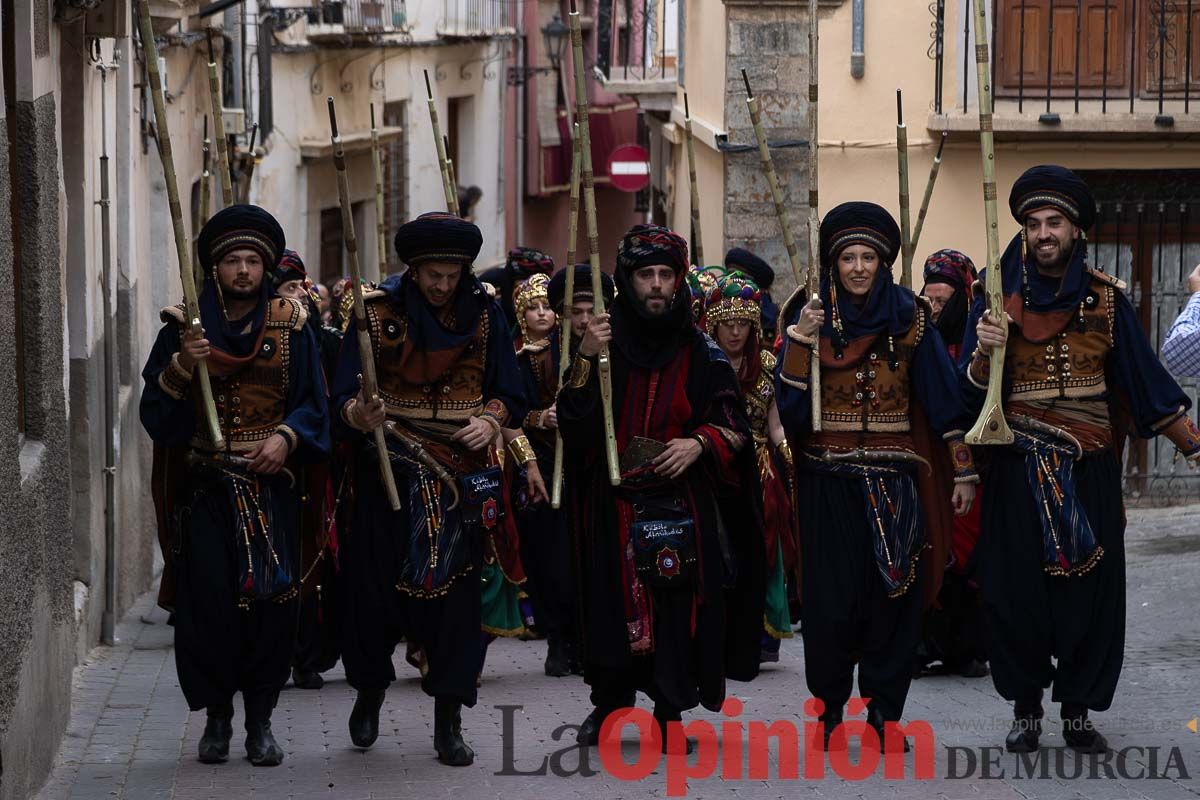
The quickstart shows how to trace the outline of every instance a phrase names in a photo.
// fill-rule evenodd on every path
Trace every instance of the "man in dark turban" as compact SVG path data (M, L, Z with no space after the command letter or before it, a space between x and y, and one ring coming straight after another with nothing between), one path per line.
M191 710L207 709L207 723L199 743L199 760L208 763L227 761L232 734L233 696L240 690L245 704L246 754L254 765L277 766L285 755L271 734L271 714L288 674L295 638L300 571L303 466L325 460L330 448L326 396L316 341L306 323L307 307L298 301L269 295L269 273L284 251L284 234L273 217L257 206L239 205L224 209L207 222L199 235L198 252L205 275L199 301L201 330L194 330L183 305L163 309L160 331L142 374L141 422L155 444L154 494L166 566L159 603L175 613L175 652L181 687ZM212 438L196 378L198 364L207 365L223 445Z
M1008 326L995 322L1001 309L985 312L985 298L974 300L963 343L962 387L975 412L982 407L991 369L1004 370L1004 410L1016 439L1011 446L991 448L976 559L988 624L992 677L999 693L1014 704L1014 721L1005 745L1012 752L1029 752L1039 747L1043 690L1053 684L1053 700L1060 702L1065 743L1081 752L1102 752L1108 746L1087 715L1111 706L1122 664L1125 619L1124 514L1121 481L1121 455L1128 432L1148 438L1165 434L1188 459L1200 454L1200 433L1187 415L1190 401L1158 361L1119 280L1088 264L1085 233L1095 218L1095 202L1083 180L1060 165L1028 169L1013 186L1009 207L1021 228L1001 257L1003 300ZM993 354L1006 345L1003 363L993 363Z
M761 501L751 432L731 365L720 349L692 325L690 292L684 278L688 260L685 240L665 228L640 224L629 231L618 248L615 297L610 314L596 315L587 326L557 402L557 417L567 451L569 507L579 554L583 665L594 708L580 728L580 743L597 744L604 720L617 709L634 705L636 690L650 695L665 749L681 750L680 713L701 704L715 712L725 700L725 678L748 680L757 675L765 577ZM611 362L612 410L622 484L613 488L606 459L598 355L607 345Z
M409 268L366 294L368 330L375 356L379 397L364 397L358 379L363 370L358 346L343 347L332 393L337 435L353 449L354 499L348 535L340 543L343 595L343 659L348 681L358 692L348 725L352 741L360 748L370 747L378 737L379 713L388 685L396 679L391 656L400 637L423 650L428 664L421 688L435 699L434 744L441 762L457 766L473 763L473 752L461 735L461 706L475 706L480 665L481 581L484 548L504 548L502 485L494 445L501 427L523 417L525 404L511 339L499 307L469 269L483 242L477 226L450 214L429 212L402 226L395 236L396 252ZM398 493L399 509L394 511L380 476L379 457L371 432L387 423L388 457ZM356 342L357 326L352 321L346 340Z

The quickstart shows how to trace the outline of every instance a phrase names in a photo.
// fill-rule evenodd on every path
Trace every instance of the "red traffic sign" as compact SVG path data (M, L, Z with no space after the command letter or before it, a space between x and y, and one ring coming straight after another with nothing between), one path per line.
M612 187L625 192L637 192L646 188L650 181L650 164L648 150L638 145L630 144L620 146L611 151L607 165Z

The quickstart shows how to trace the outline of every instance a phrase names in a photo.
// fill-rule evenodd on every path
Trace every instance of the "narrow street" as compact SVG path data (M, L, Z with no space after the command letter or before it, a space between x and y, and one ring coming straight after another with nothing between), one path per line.
M354 695L338 669L326 675L326 688L315 693L288 688L281 696L273 727L288 756L279 769L254 768L243 758L239 701L229 764L201 765L195 755L205 716L187 712L175 673L171 629L147 593L120 625L118 647L97 649L75 673L71 722L50 778L38 796L42 800L121 798L128 800L214 798L455 798L607 798L667 796L666 761L635 787L605 771L596 750L590 751L591 776L528 775L548 756L573 744L574 730L559 728L580 722L589 711L586 688L580 678L547 678L540 669L545 643L502 640L492 646L477 708L464 711L464 730L476 753L475 765L457 770L437 764L432 747L432 701L421 695L415 673L397 653L399 680L388 694L379 742L367 753L353 749L345 728ZM913 683L906 720L928 720L936 735L936 780L914 780L912 755L906 758L906 780L884 781L882 765L869 780L849 782L828 775L824 780L778 780L778 757L772 749L769 780L722 780L719 775L687 784L692 798L999 798L1116 800L1200 797L1200 736L1187 726L1200 712L1195 686L1200 667L1200 615L1196 614L1195 588L1200 577L1200 506L1182 508L1131 510L1128 536L1128 630L1124 671L1115 707L1093 717L1115 751L1108 780L1101 765L1090 781L1090 758L1063 751L1056 706L1048 706L1043 752L1050 775L1030 777L1013 756L980 748L1001 746L1010 720L1007 706L994 694L990 679L924 678ZM751 684L731 684L731 693L746 704L739 720L799 720L806 699L800 639L785 642L780 660ZM578 772L580 754L569 751L550 762ZM625 762L638 758L632 728L625 729ZM504 740L505 706L521 706L509 711L513 734L508 757ZM719 723L723 716L704 712L687 717ZM948 747L956 748L954 765L948 764ZM985 756L992 761L990 776L983 773ZM857 745L851 745L851 763L857 763Z

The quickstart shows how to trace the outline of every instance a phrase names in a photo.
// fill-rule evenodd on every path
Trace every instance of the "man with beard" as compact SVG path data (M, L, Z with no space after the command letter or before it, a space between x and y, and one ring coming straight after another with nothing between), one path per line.
M968 513L954 518L950 546L950 558L936 603L924 614L922 639L914 666L914 676L919 676L936 663L942 665L936 671L971 677L983 677L988 674L983 638L978 586L975 582L970 559L979 537L980 499L977 492L976 500ZM978 277L976 267L966 255L956 250L944 249L929 255L924 267L924 285L920 294L930 302L931 317L953 361L958 362L969 309L972 287Z
M199 759L207 764L226 761L232 735L233 695L241 690L245 702L246 754L253 765L277 766L285 755L272 735L270 719L279 691L286 681L295 639L300 563L301 465L326 459L329 451L328 410L316 343L306 324L306 307L297 301L270 296L266 270L275 266L284 248L284 235L274 217L256 206L238 205L224 209L207 222L197 240L198 255L206 274L199 299L202 333L192 333L184 305L164 309L162 327L143 371L141 422L156 444L155 495L168 570L177 580L175 603L175 654L181 687L191 710L207 709L207 723L199 744ZM217 450L209 436L193 375L200 362L207 364L225 449Z
M1096 205L1088 186L1070 170L1055 165L1028 169L1013 185L1008 204L1021 229L1001 256L1004 303L1010 327L994 324L981 296L973 304L963 345L963 391L976 410L982 405L990 369L1004 369L1005 413L1016 438L1012 446L991 448L977 558L990 637L989 652L996 691L1014 703L1014 722L1005 744L1011 752L1036 751L1041 727L1043 689L1053 684L1053 700L1061 703L1065 743L1081 752L1104 752L1108 745L1088 718L1089 709L1106 710L1111 705L1122 664L1125 623L1124 511L1121 482L1121 454L1128 429L1145 438L1165 434L1189 460L1200 454L1200 433L1185 412L1191 404L1157 359L1118 280L1087 265L1086 231L1094 221ZM1004 364L992 364L991 353L1007 341Z
M296 646L292 664L292 682L297 688L315 690L324 686L323 673L334 667L339 657L336 625L337 569L337 539L333 515L335 507L334 486L340 484L340 458L329 462L311 467L306 473L306 493L312 500L306 504L303 522L303 541L300 607ZM279 262L270 273L274 294L303 303L308 311L307 324L317 340L326 387L332 379L342 339L342 332L326 325L320 311L320 299L308 277L300 254L285 248Z
M501 484L494 443L503 425L524 415L524 403L511 341L500 308L469 271L483 241L477 226L447 213L427 213L401 227L395 238L396 253L409 270L388 279L366 296L368 329L375 355L380 399L371 404L361 391L359 347L344 346L331 398L340 415L339 435L354 446L353 518L341 537L343 656L348 681L358 692L348 724L352 741L360 748L370 747L378 737L379 713L388 686L395 678L391 655L400 636L424 650L428 665L421 688L435 699L434 745L442 763L457 766L472 764L474 754L461 735L461 705L474 706L480 657L482 539L499 531L502 511ZM393 512L379 478L378 454L369 432L387 422L389 454L401 509ZM356 338L356 322L352 322L346 338Z
M611 315L596 315L588 325L557 401L557 415L572 470L567 481L579 554L584 671L594 709L580 727L579 743L597 744L605 718L618 709L633 705L637 689L650 695L665 749L668 724L699 704L716 712L725 699L725 677L748 681L757 675L764 589L762 521L751 431L727 357L692 324L685 240L665 228L641 224L628 231L618 248L615 297ZM620 458L621 486L611 486L606 465L597 354L610 342L612 409Z
M506 325L511 334L516 335L518 321L514 305L514 292L519 285L537 273L550 276L554 269L553 259L542 251L525 247L515 247L509 251L505 264L484 271L478 276L480 281L495 287L497 296L504 312Z
M554 510L549 503L558 419L555 400L559 389L558 369L562 327L555 325L542 342L524 345L518 355L518 363L530 408L520 429L504 431L517 471L515 509L520 528L521 558L528 580L527 584L538 629L547 635L548 648L543 670L547 676L560 677L579 671L576 592L577 585L566 509ZM575 265L573 296L568 304L565 297L566 269L560 270L549 281L546 298L554 315L568 314L571 321L571 349L574 353L593 315L594 303L590 266ZM606 304L613 300L614 286L611 277L602 273L602 290ZM527 311L526 331L537 326L536 316Z

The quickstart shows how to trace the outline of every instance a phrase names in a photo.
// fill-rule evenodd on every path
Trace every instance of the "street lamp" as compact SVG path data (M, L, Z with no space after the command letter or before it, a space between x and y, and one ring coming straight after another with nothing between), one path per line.
M509 85L520 85L526 82L530 76L537 74L558 73L561 69L563 57L570 35L570 29L557 14L541 30L545 51L551 66L523 66L509 67Z
M561 65L563 56L570 33L569 28L556 13L551 21L541 29L544 40L545 49L553 71L558 71Z

